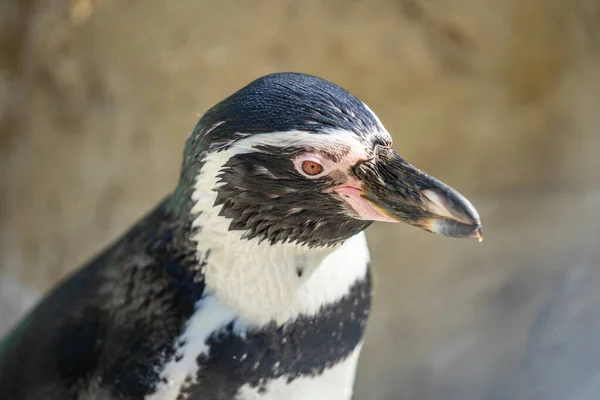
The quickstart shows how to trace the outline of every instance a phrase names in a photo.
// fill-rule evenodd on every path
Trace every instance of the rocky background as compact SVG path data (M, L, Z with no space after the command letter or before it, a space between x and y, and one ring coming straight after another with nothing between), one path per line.
M275 71L291 70L317 74L348 88L376 111L395 138L395 147L406 159L462 191L479 208L484 224L484 243L440 238L407 226L376 225L368 231L376 270L376 303L357 379L355 399L592 400L600 399L600 180L599 176L600 124L600 2L592 0L177 0L0 0L0 332L7 330L36 298L118 235L175 186L184 140L202 111L256 77Z

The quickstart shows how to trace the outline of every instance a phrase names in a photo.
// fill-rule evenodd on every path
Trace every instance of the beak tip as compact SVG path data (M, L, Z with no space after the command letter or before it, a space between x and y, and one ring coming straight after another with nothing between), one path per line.
M483 239L482 225L478 222L473 224L467 224L456 220L431 218L433 219L428 219L426 224L422 226L424 229L434 233L449 237L460 238L477 238L478 242L482 243Z
M483 242L483 237L482 228L481 224L479 224L475 231L475 235L477 238L479 243Z
M469 200L456 191L443 185L441 188L426 189L421 192L424 197L424 205L426 210L435 215L430 221L433 225L433 232L446 236L468 238L477 238L479 243L483 241L482 225L479 214Z

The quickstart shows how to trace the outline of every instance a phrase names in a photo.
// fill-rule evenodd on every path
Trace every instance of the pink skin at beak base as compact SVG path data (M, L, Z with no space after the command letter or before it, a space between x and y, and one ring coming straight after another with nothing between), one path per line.
M358 214L361 219L371 221L394 222L398 222L398 221L386 215L380 211L369 201L362 196L362 191L360 188L353 186L340 186L332 190L336 193L341 196L346 203Z

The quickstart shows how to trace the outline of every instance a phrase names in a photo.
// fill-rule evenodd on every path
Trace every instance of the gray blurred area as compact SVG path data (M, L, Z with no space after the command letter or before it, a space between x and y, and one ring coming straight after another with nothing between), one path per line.
M376 300L356 383L356 399L462 400L599 400L600 392L600 156L600 2L592 0L236 0L0 0L0 332L7 330L37 297L100 250L163 197L176 183L184 140L204 110L257 76L276 71L292 70L315 74L340 84L369 104L394 136L394 148L409 161L461 191L475 203L484 221L484 243L438 237L404 225L374 225L368 232L374 259Z

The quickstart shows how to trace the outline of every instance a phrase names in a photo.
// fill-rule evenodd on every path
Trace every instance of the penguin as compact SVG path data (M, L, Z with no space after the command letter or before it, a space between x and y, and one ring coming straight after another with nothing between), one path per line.
M372 288L370 255L364 230L374 222L403 222L437 234L462 238L482 238L482 223L474 206L455 190L405 161L392 148L392 137L372 110L348 91L324 79L299 73L275 73L258 78L209 109L201 118L186 141L179 183L157 206L87 264L59 283L0 343L0 398L15 400L115 399L148 400L346 400L352 397L355 375L371 305Z

